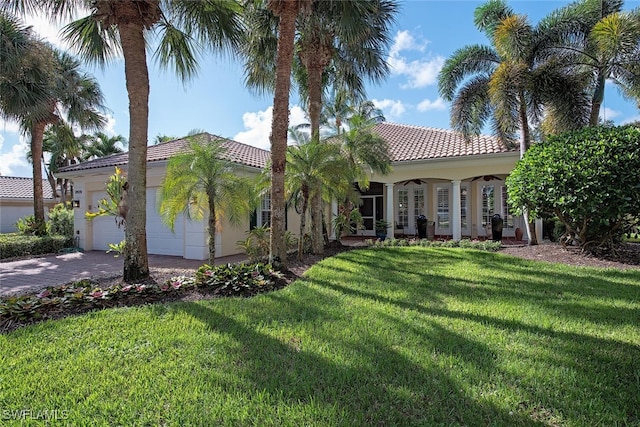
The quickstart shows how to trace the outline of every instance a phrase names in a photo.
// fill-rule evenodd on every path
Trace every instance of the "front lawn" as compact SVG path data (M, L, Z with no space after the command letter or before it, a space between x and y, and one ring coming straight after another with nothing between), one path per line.
M640 272L579 268L526 261L499 254L448 248L397 247L349 251L315 265L304 278L282 290L248 299L234 298L112 309L34 325L0 336L0 425L38 425L55 419L60 425L201 425L317 426L424 425L556 425L579 426L640 425Z

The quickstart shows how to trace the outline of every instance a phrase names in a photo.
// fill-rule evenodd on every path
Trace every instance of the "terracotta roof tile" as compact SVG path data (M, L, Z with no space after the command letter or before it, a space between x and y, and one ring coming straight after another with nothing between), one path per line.
M0 198L21 199L33 199L33 179L31 178L20 177L0 176ZM43 191L44 199L53 200L53 193L50 185L47 180L43 180Z
M470 142L466 142L461 133L450 130L382 122L374 126L374 131L388 142L392 162L399 162L432 159L509 152L517 152L517 148L510 148L499 142L497 138L490 136L482 135L472 138Z
M207 133L203 133L195 136L203 136L209 141L224 139L222 146L226 148L226 158L232 162L258 168L264 168L269 158L269 151L235 141L226 139ZM147 150L147 161L152 162L168 160L172 156L185 150L188 144L188 137L166 142L155 145L149 146ZM128 153L121 153L84 162L59 169L62 172L69 172L125 165L128 163Z

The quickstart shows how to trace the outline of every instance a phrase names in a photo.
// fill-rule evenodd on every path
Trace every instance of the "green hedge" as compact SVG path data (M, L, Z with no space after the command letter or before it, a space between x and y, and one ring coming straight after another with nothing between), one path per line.
M0 259L28 256L53 253L57 253L63 249L73 245L72 240L64 236L48 236L40 237L23 235L18 233L0 234Z

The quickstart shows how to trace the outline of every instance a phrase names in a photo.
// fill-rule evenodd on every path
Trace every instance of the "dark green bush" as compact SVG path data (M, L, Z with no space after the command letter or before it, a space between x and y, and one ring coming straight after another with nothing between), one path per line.
M73 239L74 227L74 213L70 203L58 203L48 212L49 220L49 234L66 236L69 239Z
M69 239L63 236L46 236L42 237L21 235L17 233L3 234L0 240L0 259L28 256L53 253L57 253L64 248L69 246Z
M561 238L577 242L585 250L610 249L634 226L634 221L629 219L640 217L640 127L629 125L621 127L592 127L551 137L544 141L531 147L506 180L509 196L509 203L518 211L526 207L531 215L539 217L556 216L566 228Z

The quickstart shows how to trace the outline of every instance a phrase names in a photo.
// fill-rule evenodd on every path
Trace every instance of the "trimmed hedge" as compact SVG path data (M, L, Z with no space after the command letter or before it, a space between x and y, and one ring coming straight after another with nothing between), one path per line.
M53 253L57 253L63 249L72 246L72 240L64 236L45 236L41 237L24 235L18 233L0 234L0 259L4 259L18 257Z

